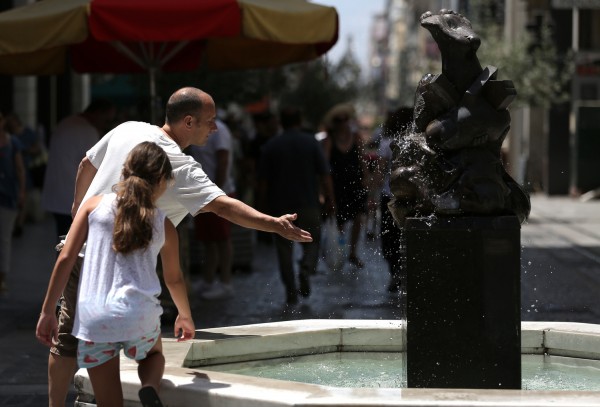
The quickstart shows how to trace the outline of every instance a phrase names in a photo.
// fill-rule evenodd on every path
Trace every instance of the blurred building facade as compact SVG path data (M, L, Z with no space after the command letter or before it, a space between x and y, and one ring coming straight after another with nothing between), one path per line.
M535 35L544 24L554 29L553 41L559 55L573 54L575 69L570 81L568 102L551 104L546 108L531 106L511 107L512 126L506 141L506 165L513 176L527 188L549 194L567 194L578 195L600 187L600 63L600 0L485 0L497 22L504 25L504 42L515 45L527 30ZM473 21L473 6L482 4L484 0L387 0L383 12L374 18L371 39L371 77L378 92L380 114L401 105L412 105L417 83L425 73L437 73L441 71L441 59L437 46L428 31L420 27L419 18L424 11L436 12L444 8L459 11Z

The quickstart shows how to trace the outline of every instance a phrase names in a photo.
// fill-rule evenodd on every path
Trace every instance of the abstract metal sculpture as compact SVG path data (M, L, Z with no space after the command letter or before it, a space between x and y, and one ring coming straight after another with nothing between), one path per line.
M476 54L481 42L467 18L453 11L443 9L437 15L427 11L420 17L421 25L430 31L441 52L442 60L442 72L436 75L426 74L417 86L412 126L401 134L393 145L393 159L390 185L394 198L388 206L397 223L402 226L407 216L445 215L449 216L516 215L522 224L530 212L529 196L504 169L500 154L502 143L510 127L510 115L507 108L517 95L511 80L497 80L497 69L492 66L482 67Z

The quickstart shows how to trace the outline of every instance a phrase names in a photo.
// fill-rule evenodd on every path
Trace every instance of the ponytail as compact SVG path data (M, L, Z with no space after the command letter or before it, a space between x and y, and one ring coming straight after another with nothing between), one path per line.
M155 207L152 199L156 188L163 179L168 180L172 179L172 167L164 150L152 142L143 142L135 147L130 153L124 165L122 173L122 181L114 187L117 195L116 213L113 234L113 249L118 252L126 254L139 249L145 249L150 244L153 234Z

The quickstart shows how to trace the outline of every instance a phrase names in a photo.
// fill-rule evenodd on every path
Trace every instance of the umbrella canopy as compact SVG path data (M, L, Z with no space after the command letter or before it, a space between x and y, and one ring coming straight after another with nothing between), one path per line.
M243 69L275 66L313 59L328 51L337 41L338 24L336 9L301 0L44 0L0 13L0 73L15 75L39 75L62 73L69 63L75 71L82 73L123 73L144 72L151 68L166 71L188 71L198 68L204 61L210 69Z
M63 73L70 65L78 73L126 73L149 72L152 122L155 122L155 74L160 71L168 72L191 71L205 63L208 68L215 70L260 68L276 66L313 59L327 52L338 39L338 18L336 9L302 0L43 0L0 13L0 74L19 75L42 75Z

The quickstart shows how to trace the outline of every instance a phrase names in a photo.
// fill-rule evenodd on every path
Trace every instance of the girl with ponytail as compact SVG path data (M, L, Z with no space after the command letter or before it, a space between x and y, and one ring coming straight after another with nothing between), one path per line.
M173 331L180 341L194 338L195 330L182 273L179 266L179 253L177 233L173 224L155 204L173 178L171 164L164 150L153 142L142 142L131 151L123 167L121 180L113 189L113 193L95 196L87 200L77 213L65 244L56 261L36 331L37 339L47 345L56 339L58 323L55 312L55 305L66 284L80 250L86 242L84 263L81 273L73 334L79 341L77 356L79 367L87 368L98 406L121 406L123 402L119 372L119 353L122 348L126 356L137 361L141 384L140 397L146 406L149 401L154 406L161 406L158 396L159 384L163 374L165 361L162 351L160 321L162 310L158 297L161 290L160 282L155 270L158 254L161 258L165 283L179 312Z

